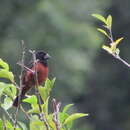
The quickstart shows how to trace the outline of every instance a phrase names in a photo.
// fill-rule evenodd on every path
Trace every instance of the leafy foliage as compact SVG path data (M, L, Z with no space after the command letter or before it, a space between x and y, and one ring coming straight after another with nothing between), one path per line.
M103 25L107 31L103 29L99 28L96 29L103 34L109 39L111 43L108 45L103 45L102 48L109 53L116 57L120 57L119 56L120 51L118 47L117 49L117 45L123 40L123 37L119 38L115 40L113 39L112 32L112 16L110 15L109 14L107 18L106 18L99 14L92 14L92 16L98 19L106 25Z
M27 116L29 116L30 123L29 124L29 129L32 130L39 128L37 129L41 130L46 129L46 126L45 121L48 124L49 130L57 130L56 126L56 122L54 122L54 115L56 114L55 112L51 113L48 112L49 106L49 98L53 88L56 79L55 78L51 80L49 79L48 78L43 86L39 86L38 90L41 97L42 103L43 104L39 104L38 100L36 95L27 95L27 99L26 97L23 101L23 103L27 103L31 105L31 108L23 112ZM7 110L12 109L13 109L12 106L13 100L16 96L16 86L13 85L15 84L3 83L5 82L0 82L0 98L2 99L0 103L0 107L2 108L12 121L8 120L9 119L4 116L4 120L2 119L0 119L0 126L1 126L0 130L2 130L3 127L6 127L7 129L13 129L14 125L14 120L12 114ZM68 104L63 108L62 112L57 112L58 119L60 119L56 121L59 122L60 129L63 130L70 130L73 126L73 122L77 119L86 116L88 116L88 114L80 113L69 114L68 111L73 105L74 104ZM2 71L0 77L7 79L14 82L14 78L10 78L10 77L14 77L12 72L9 71L9 65L1 59L0 60L0 65L2 68L0 71ZM24 129L25 130L27 129L27 126L22 122L18 121L16 130L20 130ZM40 117L40 114L43 114L45 119L44 118L45 122L43 122L39 117ZM41 112L39 109L39 105L41 105L42 113Z

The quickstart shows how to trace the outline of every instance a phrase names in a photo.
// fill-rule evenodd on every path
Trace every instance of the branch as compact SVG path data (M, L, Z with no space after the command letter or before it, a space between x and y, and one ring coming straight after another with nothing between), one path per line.
M23 68L24 68L29 71L33 73L35 72L23 64L19 62L17 64Z
M38 104L40 113L40 119L43 121L46 128L46 130L47 130L51 129L49 127L49 125L46 118L44 113L43 113L41 104L42 104L41 98L38 90L39 83L38 82L38 78L36 64L37 63L35 51L33 50L34 51L30 50L30 53L32 53L33 59L34 73L35 87L35 92L38 100Z
M58 114L61 106L61 103L56 101L54 98L52 101L53 105L54 115L54 121L56 128L56 130L60 130L60 126Z
M125 65L130 68L130 64L120 57L119 55L115 54L111 54L112 56L120 61ZM110 28L108 28L108 29L110 36L109 37L111 38L109 38L112 44L114 41L112 33L112 29ZM110 54L110 53L109 52L109 54Z
M130 68L130 64L123 59L118 55L116 55L112 54L112 56L120 61L125 65Z
M19 77L20 79L20 87L19 92L18 96L19 94L18 99L18 107L16 108L15 119L14 126L14 130L16 130L17 124L17 118L20 106L21 96L20 96L22 92L22 80L24 68L22 65L21 69L21 73ZM21 61L24 66L25 53L25 49L24 42L23 40L21 41L22 47L22 57Z

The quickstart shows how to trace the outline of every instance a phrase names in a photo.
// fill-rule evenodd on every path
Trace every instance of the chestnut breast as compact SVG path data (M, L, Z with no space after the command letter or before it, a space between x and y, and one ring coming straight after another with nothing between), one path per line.
M46 78L47 80L48 74L48 67L47 66L43 66L45 65L39 62L36 64L36 67L32 67L31 69L33 72L36 68L37 72L37 76L39 85L41 85L44 81L45 83ZM30 86L35 85L34 76L34 75L31 71L27 71L24 76L23 79L23 85L27 85L27 83L29 87Z

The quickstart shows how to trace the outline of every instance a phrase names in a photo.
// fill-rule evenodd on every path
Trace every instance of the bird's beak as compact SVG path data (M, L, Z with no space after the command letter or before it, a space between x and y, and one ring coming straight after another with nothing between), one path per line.
M48 53L43 57L46 59L50 59L51 57Z

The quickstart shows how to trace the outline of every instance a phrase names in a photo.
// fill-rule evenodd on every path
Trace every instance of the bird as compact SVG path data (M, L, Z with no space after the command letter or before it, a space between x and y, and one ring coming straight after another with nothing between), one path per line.
M48 70L49 72L48 65L48 59L52 58L51 57L49 54L43 51L37 51L36 54L36 61L37 61L34 65L32 61L31 66L29 69L26 69L21 79L22 79L21 91L19 95L14 99L13 104L14 107L18 107L24 97L27 92L37 84L36 81L37 83L38 81L38 85L40 85L44 83L48 77ZM35 79L35 75L36 77L35 69L37 73L37 81Z

